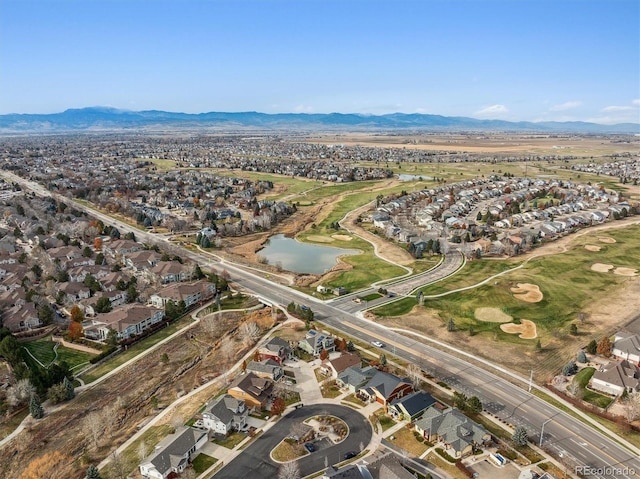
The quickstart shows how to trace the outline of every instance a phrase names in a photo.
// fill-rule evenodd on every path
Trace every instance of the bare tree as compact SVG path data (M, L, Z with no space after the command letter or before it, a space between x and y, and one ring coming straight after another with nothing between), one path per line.
M239 336L241 340L245 346L250 346L254 344L261 335L260 329L256 323L252 321L246 321L241 324L239 331Z
M35 391L35 388L27 378L25 378L20 380L13 386L9 388L6 393L6 399L10 406L14 407L22 404L26 404L27 402Z
M629 424L640 417L640 393L636 392L628 395L627 398L622 401L625 416Z
M209 335L214 338L218 336L221 332L222 326L219 320L220 318L218 314L213 313L204 317L200 322L203 331Z
M86 416L83 422L84 429L86 429L94 447L94 448L98 448L99 441L104 431L105 427L103 420L103 413L100 411L94 411Z
M109 476L117 479L125 479L127 475L125 468L125 464L123 459L118 451L114 450L111 455L112 471L113 475Z
M147 456L149 452L149 449L147 445L143 439L139 444L138 447L138 453L139 461L142 462Z
M406 368L405 372L408 378L412 381L414 389L419 389L421 385L422 381L422 372L420 368L417 364L412 363Z
M300 479L301 477L299 467L296 461L289 461L291 462L284 463L280 466L278 474L278 479Z

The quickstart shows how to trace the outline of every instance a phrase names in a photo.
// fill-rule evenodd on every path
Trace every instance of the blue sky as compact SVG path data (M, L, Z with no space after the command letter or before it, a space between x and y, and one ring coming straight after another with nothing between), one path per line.
M70 108L101 105L134 110L153 109L190 112L220 111L385 113L414 112L513 120L580 120L607 123L640 121L640 2L634 0L173 0L0 0L0 113L53 113Z

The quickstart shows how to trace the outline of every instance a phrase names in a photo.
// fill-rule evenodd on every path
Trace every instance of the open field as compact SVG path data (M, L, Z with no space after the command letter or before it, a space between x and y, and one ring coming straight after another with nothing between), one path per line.
M53 342L49 336L48 337L25 343L23 345L29 352L43 364L47 366L55 360L57 362L65 361L71 369L82 364L88 363L91 358L95 355L58 345L57 350L57 356L53 349L57 343Z

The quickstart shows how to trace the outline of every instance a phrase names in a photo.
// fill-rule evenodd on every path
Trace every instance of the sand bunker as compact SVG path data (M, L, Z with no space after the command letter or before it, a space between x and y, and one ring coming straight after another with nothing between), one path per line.
M511 316L501 311L500 309L492 307L484 307L475 309L475 318L481 321L490 322L507 323L512 321L513 319Z
M609 264L595 263L591 266L591 270L593 271L606 273L607 272L614 268L614 266Z
M617 275L628 276L636 276L637 274L637 270L632 268L622 267L618 267L612 272Z
M310 241L320 243L330 243L334 241L333 239L328 237L317 235L310 235L306 238Z
M616 243L616 241L614 238L608 237L598 237L597 239L601 242L611 244Z
M505 324L501 324L500 327L504 332L511 334L519 334L520 339L533 339L537 337L537 331L535 323L529 320L522 319L520 324L511 323Z
M514 287L510 288L513 293L515 298L523 301L532 303L539 302L543 299L543 293L540 291L539 286L533 284L527 283L519 283Z
M596 245L592 245L588 244L589 245L585 245L584 248L589 251L596 252L601 250L601 247Z
M331 236L334 238L337 240L344 241L351 241L352 239L352 237L348 235L335 234Z

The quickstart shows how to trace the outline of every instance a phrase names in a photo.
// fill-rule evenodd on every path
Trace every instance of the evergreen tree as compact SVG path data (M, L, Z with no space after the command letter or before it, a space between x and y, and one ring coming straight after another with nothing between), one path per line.
M528 434L526 430L523 426L517 426L512 436L512 439L514 443L518 446L524 446L527 444L528 440Z
M93 465L91 465L87 470L86 474L85 479L102 479L101 475L99 473L98 469Z
M447 329L450 333L451 332L455 331L455 323L453 319L454 318L450 318L447 324Z
M29 405L29 410L32 417L36 419L41 419L44 415L44 410L42 407L41 402L37 394L34 393L31 398Z
M66 377L65 377L63 381L63 384L65 388L66 392L66 399L69 400L74 398L75 396L75 390L72 382Z
M597 343L595 339L592 339L588 344L586 348L586 352L590 354L596 354L597 350Z
M587 362L587 358L585 352L581 350L580 350L577 355L577 360L579 363L583 363L583 364Z

